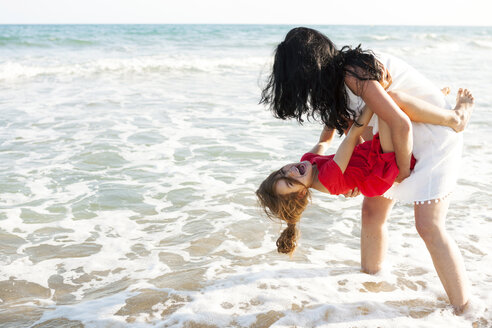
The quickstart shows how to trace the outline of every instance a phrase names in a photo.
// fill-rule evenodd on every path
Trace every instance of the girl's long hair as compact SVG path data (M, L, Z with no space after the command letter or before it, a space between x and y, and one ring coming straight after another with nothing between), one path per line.
M340 135L349 127L349 121L354 120L356 112L348 107L348 97L344 82L347 73L355 77L360 81L371 80L381 81L383 71L382 66L377 60L372 52L362 50L360 45L355 48L345 46L339 50L329 38L315 30L302 27L292 29L286 36L285 40L278 45L275 51L273 68L266 85L262 91L260 103L268 105L272 111L275 117L283 119L294 118L303 123L303 116L319 119L327 126L337 130ZM363 91L360 82L356 93L361 95Z
M307 206L311 197L309 189L301 183L294 179L282 175L280 171L274 171L261 183L256 193L259 204L267 216L271 219L277 218L287 223L287 228L281 234L276 243L278 252L291 255L294 251L296 247L299 234L297 227L297 223L299 223L302 213ZM275 190L277 182L282 179L287 180L294 184L302 184L306 189L306 193L302 197L297 193L293 193L286 195L279 195Z

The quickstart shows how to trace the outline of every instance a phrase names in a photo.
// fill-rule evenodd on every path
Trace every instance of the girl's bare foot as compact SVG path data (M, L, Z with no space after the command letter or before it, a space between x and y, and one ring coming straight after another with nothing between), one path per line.
M446 96L450 94L450 89L449 87L445 87L441 89L441 92Z
M471 116L474 106L474 99L471 93L468 89L462 89L460 88L457 93L456 104L454 111L456 122L452 127L456 132L460 132L464 130Z

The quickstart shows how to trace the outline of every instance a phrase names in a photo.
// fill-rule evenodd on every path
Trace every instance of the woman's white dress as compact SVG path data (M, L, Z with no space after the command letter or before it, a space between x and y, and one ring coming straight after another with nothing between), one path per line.
M396 184L386 192L383 196L405 203L415 202L419 203L433 200L437 201L447 196L454 189L458 175L462 149L462 133L457 133L453 130L446 127L428 124L412 122L413 134L413 153L417 161L415 167L410 176L400 184ZM392 82L387 91L401 91L443 108L451 109L450 104L446 102L445 97L439 88L405 62L391 55L377 53L376 57L389 72ZM359 113L364 104L361 98L353 94L350 89L346 88L349 96L349 107ZM373 134L378 131L376 114L368 125L373 126Z

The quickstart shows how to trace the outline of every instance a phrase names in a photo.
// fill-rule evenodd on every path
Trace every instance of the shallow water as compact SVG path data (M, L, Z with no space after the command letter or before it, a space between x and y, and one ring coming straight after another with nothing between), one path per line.
M274 47L291 27L285 26L178 26L164 25L0 26L0 327L325 327L435 327L445 323L453 327L486 327L491 325L492 283L491 202L492 153L488 143L491 137L492 28L318 26L339 45L352 44L387 52L405 59L440 86L467 87L473 91L477 105L465 137L462 177L452 198L446 226L461 249L472 285L473 305L465 316L454 317L424 244L414 228L413 211L409 205L396 205L389 223L390 245L384 271L374 277L360 273L359 244L361 198L347 199L316 193L302 220L300 245L292 259L276 253L275 243L282 226L265 218L256 206L254 191L267 173L285 163L297 160L317 139L321 125L307 121L302 127L293 122L277 120L257 103Z

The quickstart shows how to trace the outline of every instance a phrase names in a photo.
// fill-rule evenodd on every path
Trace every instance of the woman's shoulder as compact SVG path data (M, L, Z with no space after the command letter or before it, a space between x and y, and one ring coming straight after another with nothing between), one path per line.
M392 54L380 51L373 51L373 53L376 59L382 63L391 60L401 60L400 58Z
M349 98L351 95L360 96L358 90L360 85L361 79L371 79L371 74L367 71L361 67L354 65L349 65L345 66L346 73L344 79L346 90L350 91ZM377 51L371 51L371 52L379 63L382 65L385 71L395 57L382 52Z
M376 58L386 69L391 70L396 68L397 69L407 68L411 66L406 62L406 61L399 57L392 54L387 53L383 52L374 52L374 54Z

